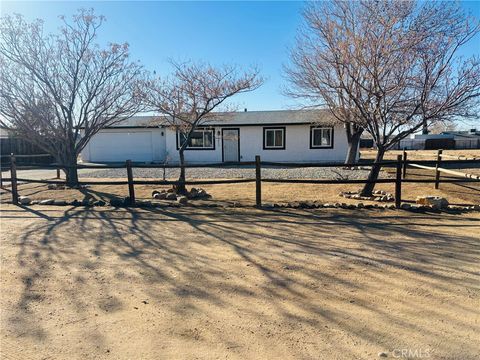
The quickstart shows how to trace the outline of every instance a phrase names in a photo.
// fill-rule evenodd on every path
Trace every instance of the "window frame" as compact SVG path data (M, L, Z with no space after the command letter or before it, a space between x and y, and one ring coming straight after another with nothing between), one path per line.
M285 150L286 148L286 127L276 126L274 127L263 127L263 150ZM282 138L282 146L267 146L266 141L267 132L270 130L281 130L283 135Z
M309 133L310 139L310 149L332 149L334 146L334 127L332 126L311 126L310 129L310 135ZM314 134L315 130L324 130L326 129L330 130L330 144L328 145L314 145Z
M203 141L205 141L205 132L211 132L212 134L212 146L210 147L193 147L186 145L188 146L184 149L187 150L201 150L199 151L208 150L215 150L215 128L201 127L198 128L193 131L196 132L203 132ZM176 136L176 145L178 151L180 148L180 138L182 133L178 130L177 129Z

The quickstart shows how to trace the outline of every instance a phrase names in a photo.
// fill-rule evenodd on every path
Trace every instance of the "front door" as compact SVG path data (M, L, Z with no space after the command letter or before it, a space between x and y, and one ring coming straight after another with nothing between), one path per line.
M236 162L240 161L240 156L239 135L240 129L236 128L234 129L228 128L230 129L224 128L222 131L222 141L223 145L222 150L222 156L223 162Z

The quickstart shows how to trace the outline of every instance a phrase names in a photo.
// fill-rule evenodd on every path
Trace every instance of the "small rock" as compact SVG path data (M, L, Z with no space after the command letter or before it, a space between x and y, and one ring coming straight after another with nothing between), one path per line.
M27 197L23 196L20 196L18 199L19 203L23 205L29 205L31 203L31 199Z
M157 199L162 200L166 199L167 193L165 192L156 192L153 196L154 199Z
M48 184L47 188L50 190L63 190L65 189L65 185L61 184Z
M95 201L93 198L89 198L87 199L83 199L81 203L84 206L93 206L93 205Z
M173 193L176 191L172 188L170 188L165 192L169 193Z
M360 203L357 204L357 208L363 208L366 206L364 204L360 202Z
M188 202L188 200L186 196L180 196L177 198L177 202L180 204L187 204Z
M125 205L126 203L126 199L124 198L113 198L111 199L110 200L110 205L114 207L120 207Z
M422 205L426 205L431 206L437 209L447 208L449 204L447 200L445 198L437 196L420 196L416 198L416 203Z
M411 209L411 205L407 203L402 203L404 204L401 204L400 208L404 210L408 210Z
M199 189L196 195L196 198L210 198L211 196L211 195L207 193L204 189Z
M384 352L382 352L378 353L379 358L380 357L385 357L383 358L388 357L388 354Z
M173 192L168 192L166 195L165 199L168 200L175 200L177 199L177 195Z

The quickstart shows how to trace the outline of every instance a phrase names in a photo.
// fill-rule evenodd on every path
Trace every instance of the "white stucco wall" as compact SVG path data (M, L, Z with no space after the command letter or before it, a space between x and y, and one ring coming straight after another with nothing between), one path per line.
M254 161L256 155L260 155L263 161L288 162L325 162L344 161L348 147L345 130L341 124L334 127L334 141L333 148L322 148L310 149L310 126L303 124L298 125L286 125L285 142L285 150L263 150L263 126L229 126L215 127L215 150L185 150L185 158L188 163L222 162L222 145L221 130L229 128L240 128L240 151L241 161ZM124 161L130 158L135 161L141 161L166 162L172 164L179 162L175 130L167 128L117 128L101 130L100 135L102 149L106 148L111 150L116 156L101 162L110 162ZM145 139L151 139L151 154L144 158L142 154L136 158L132 156L136 149L139 140L129 141L131 133L149 133L149 136L144 136ZM89 142L82 152L81 157L85 162L94 162L95 160L92 156L92 147L96 146L96 139ZM145 142L141 144L145 149ZM112 134L111 138L106 134Z
M310 149L310 125L286 125L285 144L285 150L263 150L263 126L239 126L240 132L240 149L241 161L254 161L256 155L260 155L263 161L288 162L322 162L344 161L345 159L348 146L345 130L342 125L337 125L334 129L334 144L333 148L322 148ZM192 163L222 162L222 149L221 128L235 128L235 126L225 127L215 127L215 150L185 150L185 157L186 161ZM167 129L166 144L166 148L167 162L176 164L179 160L175 130Z

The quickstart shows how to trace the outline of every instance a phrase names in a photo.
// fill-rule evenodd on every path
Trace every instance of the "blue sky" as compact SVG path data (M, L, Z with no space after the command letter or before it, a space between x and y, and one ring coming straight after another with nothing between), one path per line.
M266 82L261 88L252 93L240 95L234 101L240 109L245 107L251 110L265 110L290 108L295 106L295 102L281 94L281 87L286 84L282 74L282 65L288 62L288 48L293 45L296 31L301 22L301 10L304 5L301 1L287 2L151 2L112 1L84 2L77 1L63 2L46 2L0 1L0 15L17 12L31 19L36 18L44 18L48 30L54 31L59 25L58 14L71 15L79 8L94 8L97 14L105 15L107 20L99 36L99 42L129 42L132 58L140 60L148 69L155 70L160 74L165 74L171 71L166 61L170 58L177 60L202 60L214 63L235 63L242 67L254 64L259 65ZM480 54L480 35L463 50L464 55ZM480 1L462 2L462 6L480 19Z

